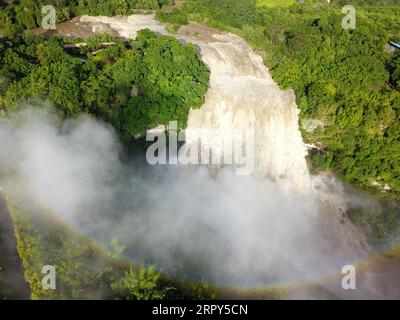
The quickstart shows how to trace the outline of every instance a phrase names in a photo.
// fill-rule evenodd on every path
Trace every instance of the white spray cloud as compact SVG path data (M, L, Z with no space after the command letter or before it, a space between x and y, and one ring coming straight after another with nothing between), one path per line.
M0 123L0 169L17 172L24 186L29 188L41 202L66 221L75 225L85 234L92 237L107 247L112 237L117 236L121 242L128 245L126 256L136 261L155 262L166 271L197 276L227 284L248 285L271 283L293 282L316 277L331 272L339 272L342 266L349 263L347 255L332 240L335 236L335 226L324 226L319 202L312 196L301 194L283 188L273 181L257 179L251 176L237 176L228 168L223 169L217 177L211 176L207 168L168 166L149 166L139 161L121 161L122 150L112 128L87 116L74 120L61 121L47 112L30 110L18 115L18 121L4 120Z

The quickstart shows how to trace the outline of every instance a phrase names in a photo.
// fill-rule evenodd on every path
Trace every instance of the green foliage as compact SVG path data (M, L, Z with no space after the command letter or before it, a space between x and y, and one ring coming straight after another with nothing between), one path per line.
M371 206L367 208L355 208L349 211L349 216L353 222L367 231L368 240L370 244L379 248L386 245L392 245L398 242L400 235L400 208L398 203L392 202L387 202L380 206L376 207Z
M170 12L166 12L161 10L157 10L156 17L160 22L165 23L170 23L170 24L179 26L184 25L188 23L188 16L184 11L178 10L175 8Z
M28 210L19 203L9 201L8 206L13 219L17 243L17 248L25 270L25 279L30 286L32 299L79 299L96 298L109 294L108 287L113 279L112 274L117 272L109 261L101 256L91 244L76 237L64 229L57 228L56 224L49 224L48 221L40 220L31 216ZM57 270L56 279L56 290L44 290L42 286L42 279L44 275L41 273L43 265L52 265Z
M165 298L168 291L173 289L168 287L160 287L159 283L160 275L156 271L154 266L145 267L143 266L136 269L131 268L125 272L125 276L118 282L112 285L113 290L118 291L117 299L130 300L160 300Z
M275 7L286 7L291 6L298 3L298 1L294 0L256 0L256 2L258 6Z
M195 47L189 44L183 45L173 37L159 36L149 30L142 30L136 40L126 42L107 36L98 36L87 40L87 46L77 53L69 53L63 48L64 42L59 39L30 36L0 39L0 109L11 111L21 106L26 101L34 105L41 105L45 99L67 117L76 117L82 112L88 112L112 124L120 134L122 141L128 143L135 134L142 133L147 129L176 120L183 128L186 124L189 108L199 108L204 102L204 96L208 87L209 71L201 61Z
M133 73L136 75L135 82L140 94L131 98L125 111L124 116L123 129L129 136L137 132L131 131L132 123L136 123L139 119L145 116L151 128L159 124L165 124L172 119L176 119L182 127L186 126L188 112L190 108L199 108L204 102L204 95L208 87L209 71L200 60L196 49L191 43L183 46L175 38L166 36L156 37L154 33L149 30L139 32L137 39L137 51L133 58L134 64L138 71Z
M229 0L197 0L195 1L188 1L186 8L189 12L200 13L204 14L207 18L211 18L215 22L219 24L221 23L233 27L240 27L244 25L250 25L254 24L256 15L256 0L237 0L233 1Z
M2 67L0 74L7 76L10 80L14 80L5 91L5 103L8 109L12 110L18 107L23 99L48 97L53 104L57 106L67 115L74 116L79 113L79 78L75 75L79 74L80 60L69 56L64 52L59 42L55 40L46 40L39 43L30 43L30 39L28 38L16 48L12 46L6 49L4 54L0 59L2 59Z
M400 53L395 54L389 64L390 76L391 84L399 90L400 90Z
M191 294L190 299L195 300L213 300L217 299L217 293L216 289L212 287L209 283L204 282L200 282L200 283L193 284L191 288L192 296Z
M14 221L15 234L17 235L17 249L22 261L25 271L25 279L30 286L33 299L37 299L43 292L43 298L46 293L42 288L41 281L42 278L40 272L42 267L40 258L44 253L44 249L41 245L41 237L37 232L33 231L32 223L30 219L22 214L19 208L15 205L9 203L9 209Z
M124 252L125 251L127 246L125 244L121 244L119 241L118 237L114 237L111 239L110 246L111 244L110 255L113 257L117 258L121 256Z

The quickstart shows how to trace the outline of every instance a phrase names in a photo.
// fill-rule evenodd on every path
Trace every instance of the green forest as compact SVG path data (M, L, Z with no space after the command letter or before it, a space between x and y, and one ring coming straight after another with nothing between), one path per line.
M57 38L45 38L29 35L0 39L0 109L3 113L20 107L25 103L32 105L42 105L44 101L55 107L67 117L76 117L82 112L87 112L113 125L119 134L123 142L129 142L135 134L143 133L147 129L166 123L172 119L177 119L180 126L185 127L189 108L200 108L204 101L204 95L208 87L209 71L201 61L194 46L189 44L183 46L173 37L159 36L148 30L142 30L135 41L123 41L104 36L87 40L88 46L81 49L67 51L64 47L64 40ZM115 41L114 45L101 49L101 41Z

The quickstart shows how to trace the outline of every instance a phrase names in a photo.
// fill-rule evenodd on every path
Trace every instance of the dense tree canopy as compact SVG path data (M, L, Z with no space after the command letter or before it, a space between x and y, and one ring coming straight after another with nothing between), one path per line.
M202 0L198 1L189 1L187 5L189 10L193 12L200 12L208 16L210 16L217 21L235 27L240 27L246 24L250 24L254 23L255 19L256 11L256 0L237 0L233 1L229 0Z
M118 131L124 141L128 142L132 136L160 124L165 124L172 120L177 120L181 126L185 126L189 109L200 107L204 101L204 95L208 87L209 71L201 61L195 47L189 44L183 45L176 39L166 36L158 36L149 30L142 30L135 41L125 42L115 39L115 45L103 48L100 41L95 38L88 40L88 47L76 52L67 52L63 46L63 40L52 38L41 38L30 35L14 38L4 38L0 40L0 107L7 111L14 110L27 101L31 104L43 104L44 100L58 108L67 116L76 116L83 111L91 113L111 123Z

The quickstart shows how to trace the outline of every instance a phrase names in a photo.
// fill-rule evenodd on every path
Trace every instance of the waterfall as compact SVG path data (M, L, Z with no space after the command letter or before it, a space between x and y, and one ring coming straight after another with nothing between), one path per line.
M216 145L211 141L216 135L220 140L227 141L239 131L251 130L254 134L254 175L263 178L268 177L296 190L306 192L310 186L310 179L305 157L307 152L299 130L299 111L296 105L293 91L282 91L272 78L261 57L253 52L251 46L247 44L245 40L231 33L224 33L195 23L191 23L181 28L176 37L184 42L190 42L198 47L203 60L208 66L211 72L210 87L206 95L206 102L199 110L190 110L186 135L186 141L189 145L198 139L198 130L210 130L214 134L207 137L202 136L200 143L202 147L211 149L214 156L222 157L224 153L223 144ZM165 28L150 15L134 15L127 17L96 17L82 16L77 24L101 24L106 25L123 37L135 37L138 30L148 28L160 34L167 34ZM225 164L221 158L221 165ZM233 160L235 155L230 155Z
M236 130L253 130L255 141L254 145L255 175L261 177L268 177L285 183L300 191L308 191L310 184L310 177L305 157L306 151L299 129L298 119L299 111L295 102L295 96L293 91L282 91L273 80L261 57L253 52L252 48L240 37L232 34L224 34L216 33L206 40L198 34L202 31L196 31L196 36L184 36L185 39L194 43L199 47L203 61L207 64L211 72L210 87L206 96L206 102L199 110L190 110L188 125L189 133L186 137L188 144L197 137L191 137L190 130L201 129L211 129L219 135L233 136ZM179 34L187 34L187 26ZM201 141L202 145L209 145L208 141ZM223 154L222 150L213 150L213 152ZM198 29L194 23L190 28Z

